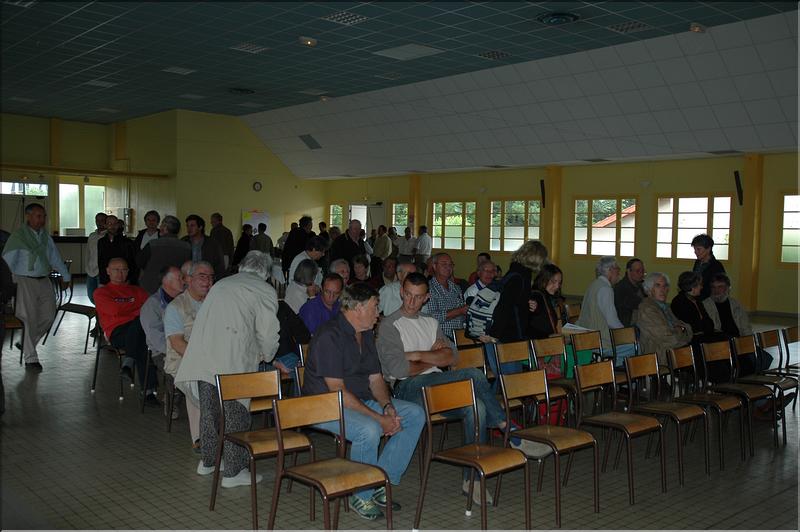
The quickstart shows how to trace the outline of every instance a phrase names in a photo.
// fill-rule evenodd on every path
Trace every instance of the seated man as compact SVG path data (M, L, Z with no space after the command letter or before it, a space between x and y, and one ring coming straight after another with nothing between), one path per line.
M188 345L196 315L213 284L214 276L214 269L210 263L203 261L191 263L184 277L187 285L186 290L179 294L167 305L164 315L164 331L167 341L164 371L174 378L177 372ZM193 448L196 452L200 453L200 413L199 406L189 397L186 401L186 408ZM178 411L175 407L173 415Z
M380 273L371 276L368 282L375 290L380 290L380 288L397 280L397 259L393 257L388 257L382 261Z
M416 264L410 263L400 263L397 267L397 276L398 280L385 285L380 289L379 294L380 301L379 308L382 315L387 316L398 310L402 306L401 291L401 286L407 275L417 271Z
M94 294L98 320L112 346L124 349L126 354L120 371L121 375L133 381L133 369L134 363L138 368L140 386L145 390L145 404L152 406L161 406L156 396L156 371L149 372L148 382L144 383L145 366L147 359L147 350L146 337L139 318L141 308L150 295L142 288L128 283L127 279L129 271L127 262L121 258L112 258L105 270L109 278L109 283L98 288Z
M147 299L140 311L140 322L145 333L147 345L152 353L152 360L159 369L164 370L164 360L167 350L164 329L164 313L168 304L184 290L182 272L176 267L168 265L161 273L161 287ZM172 413L173 419L177 419L178 411L176 407Z
M305 395L341 390L343 395L345 432L352 444L350 457L356 461L381 467L394 485L398 484L411 459L424 423L424 412L418 405L401 400L393 401L382 375L374 338L373 328L378 317L378 296L372 288L360 283L345 288L341 297L341 311L337 316L320 327L312 340L307 359L303 391ZM360 491L349 497L349 506L361 517L372 520L382 517L380 506L386 507L386 491L382 488ZM319 427L334 432L339 430L339 422L327 422ZM378 450L382 435L391 435L379 456ZM393 510L400 508L399 504L393 503Z
M423 404L422 387L468 379L473 380L478 412L480 443L488 442L487 427L503 430L507 424L505 415L483 372L475 368L468 368L442 372L440 368L449 366L457 362L457 353L453 344L442 332L436 319L419 311L429 298L427 279L421 273L411 273L404 280L401 291L402 307L381 321L378 336L378 352L385 379L394 383L394 395L399 399ZM474 421L471 408L454 411L444 412L448 418L464 418L464 433L466 443L474 443ZM534 453L538 451L530 441L512 438L512 446L526 452ZM470 470L465 467L462 491L466 495L469 489L468 481ZM480 504L480 491L476 488L473 492L473 500ZM487 492L487 503L493 499Z
M328 321L338 313L339 309L339 298L344 287L342 278L337 273L328 273L324 278L322 282L322 290L321 294L309 300L301 306L298 313L309 332L313 335L320 326Z
M337 273L343 280L344 287L349 285L350 271L350 266L348 261L344 259L336 259L330 263L329 270L331 272Z

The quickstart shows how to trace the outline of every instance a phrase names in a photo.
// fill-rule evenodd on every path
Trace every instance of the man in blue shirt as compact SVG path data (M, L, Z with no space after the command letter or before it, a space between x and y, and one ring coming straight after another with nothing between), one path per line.
M17 288L16 315L24 324L23 350L26 369L43 370L36 349L38 342L47 332L52 324L56 311L56 302L49 276L52 268L62 275L61 283L63 287L71 280L71 276L60 255L53 240L45 229L46 212L43 206L37 203L31 203L25 207L25 223L10 236L3 250L3 256L16 280Z
M342 277L336 273L329 273L324 278L322 282L322 290L321 294L309 300L301 306L298 313L309 332L313 335L320 326L328 321L338 313L339 309L339 298L344 287L344 283Z

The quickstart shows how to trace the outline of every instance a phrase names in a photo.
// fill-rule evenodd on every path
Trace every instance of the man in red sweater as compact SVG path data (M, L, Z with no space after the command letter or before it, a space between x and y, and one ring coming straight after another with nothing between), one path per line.
M151 371L145 387L144 382L145 365L147 360L146 337L139 319L140 310L150 295L141 287L129 284L127 280L129 271L128 263L123 258L112 258L106 269L110 282L95 290L95 302L99 323L113 347L125 349L126 353L121 370L121 374L133 381L133 365L137 366L141 388L146 390L145 403L152 406L160 406L156 394L156 371Z

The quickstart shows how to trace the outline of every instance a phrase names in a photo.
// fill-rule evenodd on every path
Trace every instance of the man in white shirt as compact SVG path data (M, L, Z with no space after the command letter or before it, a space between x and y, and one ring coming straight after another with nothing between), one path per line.
M412 237L412 232L411 227L405 227L404 237L398 238L396 244L398 248L398 262L413 262L415 248L417 244L417 240Z
M427 226L423 225L419 227L419 237L417 238L415 254L415 261L419 264L425 264L432 252L432 240L428 232Z
M106 233L106 224L107 214L99 211L95 216L96 230L89 234L87 240L87 252L84 261L84 268L87 275L86 286L88 299L94 304L93 294L99 283L98 246L98 242Z

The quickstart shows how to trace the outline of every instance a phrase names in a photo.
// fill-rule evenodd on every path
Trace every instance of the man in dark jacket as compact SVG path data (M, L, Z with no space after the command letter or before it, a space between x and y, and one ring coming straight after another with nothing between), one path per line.
M639 306L642 300L646 296L643 290L643 282L645 273L645 269L642 261L637 258L631 258L626 265L626 273L624 277L614 285L614 302L619 319L625 327L630 327L633 323L633 313Z
M106 220L106 234L98 242L98 255L99 283L104 285L109 283L109 277L106 270L111 259L118 258L123 258L130 266L129 279L133 280L132 284L136 284L138 277L138 270L135 265L135 260L136 254L133 241L119 231L120 228L117 216L109 215Z
M353 258L358 255L367 254L364 242L360 236L362 227L360 221L355 219L350 221L348 230L341 235L332 243L331 250L331 262L341 258L348 261L351 272L354 271L353 264Z
M190 243L192 256L191 259L196 262L202 260L208 262L213 266L216 280L221 279L224 275L226 270L224 256L222 247L214 240L206 236L204 232L205 228L205 222L203 218L195 214L191 214L185 218L187 234L182 240Z
M172 266L180 268L184 262L192 259L192 249L189 243L178 238L181 224L175 216L167 215L161 223L160 235L158 239L151 240L137 256L137 264L141 270L140 285L150 294L155 293L160 285L159 273L167 267Z
M154 210L150 210L144 215L144 220L146 227L139 232L134 240L134 247L136 254L147 245L149 241L158 238L160 233L159 226L161 218L158 212Z
M229 228L223 225L223 217L219 212L215 212L210 217L212 228L210 232L210 238L218 243L222 249L226 268L230 265L233 259L234 251L234 241L232 233Z
M311 237L316 236L312 230L313 222L311 216L304 216L299 219L298 227L291 230L284 244L281 257L282 265L284 272L287 273L294 257L306 249L306 243Z

